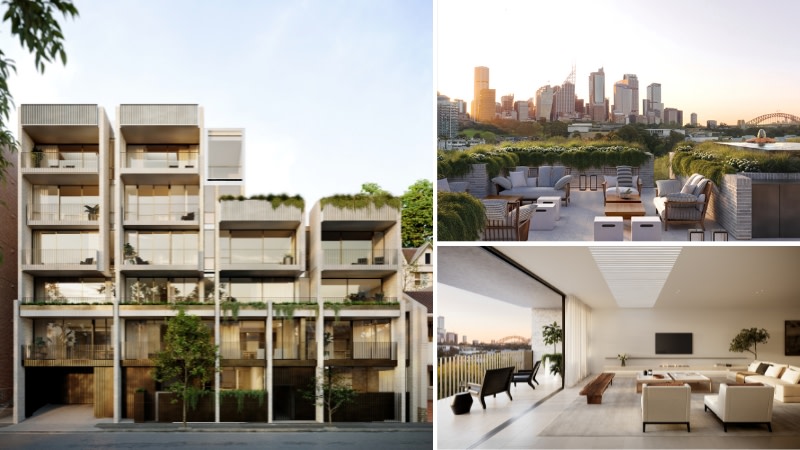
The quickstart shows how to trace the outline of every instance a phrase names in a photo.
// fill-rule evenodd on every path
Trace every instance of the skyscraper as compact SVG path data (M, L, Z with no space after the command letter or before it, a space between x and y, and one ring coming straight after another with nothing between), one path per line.
M575 93L575 67L573 66L571 72L559 89L555 94L554 103L555 101L555 119L563 117L572 118L575 114L575 102L576 98Z
M619 81L614 84L614 106L613 108L614 122L619 123L628 123L628 118L632 115L634 115L634 108L633 91L627 83L623 81Z
M487 121L494 118L495 108L495 91L489 89L489 67L479 66L474 68L474 95L472 105L472 116L473 120L482 121Z
M536 101L535 106L536 114L535 116L536 120L542 119L550 121L553 108L554 89L549 84L538 89L536 93Z
M456 102L450 101L450 98L444 95L438 95L437 102L437 136L441 138L445 138L449 139L455 137L458 132L458 107Z
M608 117L605 95L605 75L602 67L595 72L592 72L589 77L589 113L593 121L602 122L607 121Z
M643 101L643 112L647 119L648 123L653 124L657 124L661 123L662 119L664 105L661 101L661 87L660 83L653 83L647 86L647 99Z
M638 104L639 106L639 94L638 77L634 74L624 74L622 81L628 85L631 90L632 96L632 114L638 115L639 111Z

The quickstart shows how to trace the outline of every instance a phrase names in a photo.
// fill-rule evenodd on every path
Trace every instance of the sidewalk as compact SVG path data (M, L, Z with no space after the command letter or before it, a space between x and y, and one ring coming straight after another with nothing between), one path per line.
M188 423L185 429L182 423L161 423L155 422L135 423L130 419L124 419L119 423L115 423L109 418L94 418L92 405L49 405L37 411L33 416L18 424L11 424L11 416L0 418L0 433L9 432L135 432L321 432L352 431L363 432L414 431L432 433L432 423L377 422L373 423L349 423L345 422L332 424L287 422L271 423Z

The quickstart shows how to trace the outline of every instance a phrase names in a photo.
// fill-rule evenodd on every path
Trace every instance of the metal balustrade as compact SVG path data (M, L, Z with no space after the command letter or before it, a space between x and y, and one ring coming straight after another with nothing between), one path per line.
M66 343L47 343L40 345L22 345L22 351L23 359L28 360L76 359L81 359L108 360L113 359L114 346L108 345L77 344L69 345Z
M142 151L123 151L121 157L123 164L123 169L197 169L199 152L195 149L178 149L171 151L152 151L147 149L147 146L142 146Z
M76 264L93 266L97 267L98 255L99 251L91 249L64 249L60 250L42 249L33 250L29 249L22 250L22 265L51 265Z
M47 296L43 297L22 297L22 304L55 304L59 305L82 304L96 304L100 305L113 303L114 298L102 296L81 297L71 296L68 297L64 296Z
M246 265L251 264L271 264L290 265L295 264L296 260L294 256L295 252L289 247L284 249L237 249L221 250L220 255L221 264L239 265L238 264Z
M323 249L324 264L329 265L354 265L381 266L398 265L399 252L393 249Z
M68 152L62 153L57 146L47 146L53 148L44 151L20 152L20 160L23 170L46 171L98 171L98 153L89 151L79 152Z
M36 205L27 208L27 217L29 221L51 221L90 222L98 222L100 210L96 198L90 201L91 204L65 204L61 202L67 198L65 197L58 198L59 204Z
M485 353L470 355L461 355L439 358L437 366L438 395L437 399L446 398L464 390L464 385L469 382L482 383L486 370L514 366L516 371L524 368L526 351L522 350L497 353Z

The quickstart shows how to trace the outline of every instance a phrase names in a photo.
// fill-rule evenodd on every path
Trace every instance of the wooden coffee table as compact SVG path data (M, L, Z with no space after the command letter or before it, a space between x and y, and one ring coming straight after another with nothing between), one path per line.
M619 216L626 220L630 220L631 217L636 216L645 216L645 210L644 206L641 202L607 203L605 206L605 216Z
M518 208L522 205L523 196L517 195L488 195L483 199L490 200L507 200L509 207L509 211L513 210L515 207Z
M606 198L605 196L606 203L641 203L641 198L639 194L629 194L624 198L615 192L611 193L606 193Z

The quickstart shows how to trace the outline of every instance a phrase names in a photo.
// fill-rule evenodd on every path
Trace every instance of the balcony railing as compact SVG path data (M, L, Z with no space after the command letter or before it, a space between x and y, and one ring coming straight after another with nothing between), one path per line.
M384 304L389 305L394 304L398 304L398 297L389 297L377 295L368 295L352 294L345 297L323 297L323 303L347 303L356 306L359 304Z
M48 150L40 152L20 152L22 169L38 169L42 171L66 170L73 171L77 170L94 171L98 170L98 152L78 152L60 153L56 146L54 150Z
M39 205L27 208L29 221L63 221L78 222L95 223L98 221L100 209L95 198L94 200L88 202L92 204L57 204Z
M127 296L121 299L121 304L130 305L197 305L201 306L206 305L213 308L213 300L209 299L185 298L186 297L168 299L170 298L160 298L150 294L144 294L139 297L131 296Z
M383 266L398 265L398 251L387 249L377 250L370 250L366 249L362 250L349 250L327 249L323 251L324 253L324 263L327 265L360 265Z
M263 348L250 350L245 350L241 348L241 341L223 341L220 347L221 359L251 359L264 360L266 351Z
M294 251L289 248L284 249L233 249L221 252L220 259L222 264L238 265L259 264L271 264L290 265L295 264Z
M154 359L159 351L163 348L161 342L153 342L134 340L125 342L125 354L123 355L123 359L133 360Z
M522 350L498 353L487 353L439 358L437 366L438 374L438 399L446 398L462 391L465 384L469 382L482 383L486 370L514 366L516 371L524 368L525 358L529 351Z
M172 151L148 151L146 148L142 151L128 151L122 152L122 159L125 169L198 169L198 151L190 149L183 149Z
M257 306L266 308L266 306L270 301L274 304L305 304L316 303L317 299L314 297L287 297L265 296L259 296L247 297L225 294L220 296L220 303L231 302L247 305Z
M352 342L346 346L337 346L335 339L333 342L325 346L324 350L325 352L324 359L355 359L364 360L366 359L397 360L397 342ZM307 345L307 359L316 359L316 345L313 341Z
M23 297L22 302L24 304L32 304L45 305L49 304L58 305L85 305L90 304L101 305L113 303L113 298L109 297L101 297L97 296L87 297L80 297L72 296L68 297L62 296L47 296L45 297Z
M124 212L124 220L127 222L158 222L181 221L197 221L199 218L197 213L198 207L196 204L188 207L181 205L174 205L167 203L158 203L144 206L139 204L138 209L126 209Z
M30 360L74 359L84 359L107 360L113 359L113 346L109 345L76 344L72 345L48 343L43 345L22 345L22 351L23 359Z
M139 249L135 256L124 256L124 263L127 265L197 265L200 259L200 252L195 249L174 249L167 251L160 249Z
M27 249L22 251L22 264L27 265L52 265L77 264L91 266L96 268L98 259L98 251L90 249L56 250L48 250L46 249L34 250Z

